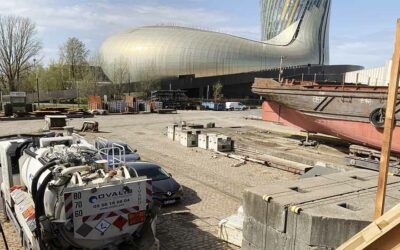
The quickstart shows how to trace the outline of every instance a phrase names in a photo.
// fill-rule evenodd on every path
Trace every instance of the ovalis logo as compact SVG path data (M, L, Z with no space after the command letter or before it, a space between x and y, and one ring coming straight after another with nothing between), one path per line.
M96 195L89 197L89 202L91 203L95 203L99 200L111 198L114 198L128 195L132 193L132 190L130 189L128 190L123 190L116 192L112 192Z
M89 198L89 202L92 203L96 203L97 199L97 197L96 196L92 196Z

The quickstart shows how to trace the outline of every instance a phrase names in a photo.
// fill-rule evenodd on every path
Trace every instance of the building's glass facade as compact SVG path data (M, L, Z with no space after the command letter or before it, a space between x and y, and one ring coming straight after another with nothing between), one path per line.
M181 27L162 26L144 27L117 34L107 39L101 47L101 54L105 62L103 66L104 71L111 80L115 82L140 81L150 78L157 78L176 77L182 75L193 75L197 77L222 75L258 71L279 67L282 56L284 60L284 66L289 66L313 64L328 64L328 31L330 0L261 0L263 26L263 35L266 41L260 42L220 33ZM115 80L121 77L125 79Z
M262 40L265 41L272 39L293 24L300 20L305 12L306 9L310 9L315 6L318 7L325 2L322 0L260 0L261 13L262 33Z

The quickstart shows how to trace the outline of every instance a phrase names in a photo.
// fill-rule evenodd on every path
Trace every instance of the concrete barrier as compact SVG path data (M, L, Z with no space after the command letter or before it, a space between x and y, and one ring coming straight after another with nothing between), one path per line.
M175 129L179 126L176 124L172 124L174 125L169 125L167 128L167 136L169 139L174 141L175 139Z
M232 150L232 139L229 137L223 135L209 134L208 143L208 148L211 150L219 152L231 152Z
M198 137L198 147L203 149L207 149L209 148L208 145L208 141L209 143L208 138L209 138L208 134L199 134Z
M177 126L179 127L175 127L174 134L174 140L180 142L181 134L182 131L186 130L186 128L184 127Z
M274 184L252 188L245 191L243 204L245 216L243 228L243 249L334 249L350 238L371 222L373 218L374 204L378 176L376 172L363 170L352 171L293 181L278 182ZM388 177L388 194L386 202L387 210L400 202L400 177Z
M197 147L198 145L198 136L201 132L202 131L190 130L185 130L180 132L180 144L186 147Z

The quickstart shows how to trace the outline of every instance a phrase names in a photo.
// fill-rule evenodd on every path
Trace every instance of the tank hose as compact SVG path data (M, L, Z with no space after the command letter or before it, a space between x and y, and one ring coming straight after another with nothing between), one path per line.
M25 149L24 152L25 153L33 158L36 158L38 155L32 151L28 149Z
M39 187L36 198L34 199L35 209L36 232L36 234L41 245L41 248L45 247L44 249L46 249L45 245L44 247L42 244L42 240L40 226L39 218L44 214L45 214L44 207L44 194L47 187L47 185L53 178L53 173L51 172L49 173L48 173Z
M25 153L33 158L37 159L41 164L45 165L48 162L41 157L37 158L38 155L34 152L27 148L27 149L24 150L24 154Z
M31 187L31 192L33 200L37 199L36 198L36 193L38 192L37 187L40 176L47 170L52 167L59 163L59 161L56 161L55 159L47 163L38 170L35 174L32 180Z
M30 143L31 145L32 141L32 140L28 140L24 142L19 145L16 150L16 154L19 158L21 156L21 152L24 152L25 148L26 150Z

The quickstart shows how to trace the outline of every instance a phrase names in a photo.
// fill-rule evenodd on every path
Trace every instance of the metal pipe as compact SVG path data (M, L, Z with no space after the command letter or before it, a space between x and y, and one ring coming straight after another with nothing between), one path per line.
M65 169L61 172L61 176L66 176L74 173L77 172L90 169L90 166L78 166L74 167L70 167Z

